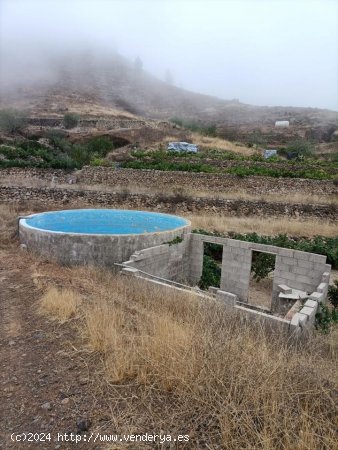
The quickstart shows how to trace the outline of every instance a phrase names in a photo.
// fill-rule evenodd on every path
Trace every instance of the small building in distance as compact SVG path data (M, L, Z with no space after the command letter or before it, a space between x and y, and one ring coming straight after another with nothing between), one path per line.
M275 123L275 127L284 128L288 128L290 125L289 121L285 120L281 121L276 121Z
M185 142L170 142L167 149L168 151L183 152L188 152L197 153L198 151L198 146L194 144L192 144Z
M275 149L267 149L263 151L263 155L265 159L271 158L272 157L277 156L277 150Z

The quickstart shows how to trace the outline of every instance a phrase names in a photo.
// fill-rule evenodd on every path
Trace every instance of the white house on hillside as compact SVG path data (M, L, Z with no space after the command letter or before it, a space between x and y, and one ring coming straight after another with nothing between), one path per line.
M275 123L275 127L285 128L289 127L290 123L289 125L289 121L285 121L287 120L283 121L276 121Z

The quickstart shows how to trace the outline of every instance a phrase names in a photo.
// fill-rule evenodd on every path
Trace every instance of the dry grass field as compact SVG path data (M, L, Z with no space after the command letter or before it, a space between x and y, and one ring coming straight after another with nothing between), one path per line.
M173 434L188 434L191 441L181 448L264 449L302 450L334 449L338 442L335 411L338 383L336 367L337 361L337 335L323 336L314 333L307 342L293 342L280 335L272 335L226 312L221 305L212 300L199 302L189 294L169 294L136 280L97 270L81 268L72 270L73 285L81 283L86 296L86 301L78 302L70 317L77 320L78 330L88 351L101 355L103 369L102 384L115 387L110 393L112 405L116 403L121 386L133 393L134 401L125 405L122 411L114 410L114 420L122 434L140 430L169 430ZM54 288L49 287L40 304L55 317L59 308L61 321L70 299L78 292L60 291L57 296ZM51 291L54 301L50 301Z
M64 423L85 408L92 420L91 431L105 433L158 433L189 436L189 441L179 446L129 444L119 447L90 446L82 444L77 447L110 450L120 448L145 448L294 450L334 450L338 444L337 421L338 381L337 366L338 362L337 329L325 336L314 331L307 340L295 341L281 334L273 334L228 312L214 300L198 300L189 293L169 293L153 286L106 270L82 267L76 268L61 267L25 253L18 255L18 244L15 238L15 217L22 209L1 205L0 246L7 249L2 254L2 271L6 292L11 292L12 285L8 283L10 266L23 266L10 278L16 281L15 298L22 298L16 317L31 317L21 327L29 323L29 329L34 335L48 329L42 348L20 350L26 357L43 359L50 353L50 366L42 368L51 376L61 370L59 382L47 384L49 397L74 385L74 399L52 411L54 424ZM20 381L33 386L37 362L33 362L34 372L24 376L26 364L15 373ZM79 389L78 370L84 372L90 381ZM15 348L4 346L3 350L18 352L27 339L16 341ZM30 409L25 408L20 417L29 427ZM20 402L16 387L10 397L11 405ZM34 293L29 307L26 296L30 292ZM19 339L22 331L18 331L11 339ZM104 411L104 423L99 417L99 410ZM12 297L4 296L2 307ZM36 400L31 397L30 408L34 407ZM27 289L28 280L35 289ZM65 366L53 366L53 360ZM46 386L39 389L46 394Z
M258 152L254 149L239 143L235 143L228 140L216 137L206 136L201 135L200 133L194 132L184 131L187 135L187 139L200 147L201 150L206 149L212 148L223 151L228 151L236 153L242 155L246 156L250 156L255 154ZM163 144L167 145L171 141L177 140L177 136L175 134L171 135L169 134L156 144ZM158 150L158 146L153 148Z
M250 233L255 232L264 235L268 235L287 234L291 236L298 236L311 237L318 235L332 237L337 235L337 225L334 223L317 219L295 219L284 217L235 217L204 214L200 215L196 214L184 214L192 223L193 228L200 228L220 232Z

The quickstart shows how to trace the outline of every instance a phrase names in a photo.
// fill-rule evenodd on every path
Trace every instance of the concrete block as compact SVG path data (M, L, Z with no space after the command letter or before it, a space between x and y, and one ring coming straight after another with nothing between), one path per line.
M299 319L299 325L303 328L307 326L308 325L309 317L307 315L300 312L299 315L300 316Z
M314 263L309 261L310 260L297 259L297 264L300 268L301 267L308 269L313 269L314 267Z
M301 314L304 314L308 316L312 316L315 312L314 308L312 307L307 306L303 306L303 307L300 311Z
M297 275L290 272L288 272L281 270L283 271L278 272L279 276L283 278L284 278L284 283L288 285L291 284L295 284L294 282L297 281L298 277ZM290 281L294 283L288 283L288 281Z
M132 275L134 276L139 274L139 270L135 269L137 268L127 267L129 268L123 268L121 271L122 274L125 275Z
M296 312L292 317L290 325L294 327L298 327L299 325L300 320L300 316L299 312Z
M318 306L318 303L316 301L309 299L305 302L304 306L307 307L313 308L317 310Z
M308 274L308 269L303 267L294 266L292 269L292 272L298 275L304 275L304 276Z
M310 256L309 260L316 263L326 263L326 256L317 254L310 253Z
M280 277L276 271L274 273L273 283L276 288L276 290L278 290L277 286L280 285L284 284L285 280L285 279Z
M294 257L294 251L289 249L281 248L277 247L277 255L284 256L286 256L292 258Z
M245 317L249 320L257 321L268 327L272 331L280 331L288 333L289 331L290 321L274 316L237 305L236 304L235 310L241 313Z
M246 241L240 241L239 247L242 249L244 249L248 251L250 250L250 244L252 244Z
M296 250L294 250L294 258L298 259L296 260L300 260L309 261L310 259L310 253L300 251Z
M296 301L300 298L298 294L293 293L293 292L289 294L285 294L281 292L278 297L282 300L292 300Z
M324 272L322 276L322 280L320 280L324 283L329 283L330 277L330 273L328 272Z
M286 285L282 284L280 285L278 285L279 290L285 294L290 294L292 293L292 289Z
M297 301L296 301L286 314L284 318L287 320L292 320L293 316L298 313L302 306L302 304L300 300L299 300Z
M238 248L240 247L240 243L244 241L235 240L233 239L229 239L228 242L229 247L238 247Z
M134 263L134 261L133 260L129 260L124 262L123 261L123 265L133 265Z
M319 303L323 302L324 298L324 295L321 293L317 292L313 292L309 297L309 299L313 300Z
M294 327L298 327L298 326L303 329L307 327L307 325L309 317L306 315L299 312L295 314L292 319L290 325Z
M301 290L297 289L293 289L292 291L297 294L298 294L300 299L303 300L309 297L308 296L308 295L306 291Z
M210 286L209 285L208 291L213 294L216 294L219 289L218 287Z
M326 291L328 288L328 284L323 282L322 283L321 282L317 288L317 292L322 293L326 292Z
M237 299L237 295L236 295L232 293L221 290L217 290L216 295L216 299L221 301L225 303L227 305L225 306L233 307L235 306Z
M285 256L283 256L282 259L282 264L289 265L287 266L292 266L297 265L297 260L293 258Z
M303 275L300 275L296 276L296 281L298 281L300 283L310 283L308 282L312 279L310 278L309 280L309 276Z

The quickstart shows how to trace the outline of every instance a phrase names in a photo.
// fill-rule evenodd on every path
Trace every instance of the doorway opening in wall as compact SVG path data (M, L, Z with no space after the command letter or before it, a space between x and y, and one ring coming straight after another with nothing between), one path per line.
M273 279L275 267L276 255L274 254L256 251L252 251L250 279L248 301L249 304L271 311L272 294L273 288Z
M199 283L199 287L204 290L209 290L207 289L211 286L220 288L220 284L222 267L223 245L212 243L204 242L203 262L203 266L202 275Z

